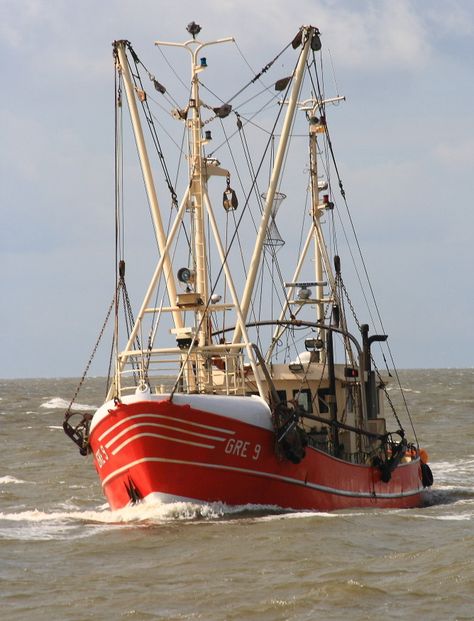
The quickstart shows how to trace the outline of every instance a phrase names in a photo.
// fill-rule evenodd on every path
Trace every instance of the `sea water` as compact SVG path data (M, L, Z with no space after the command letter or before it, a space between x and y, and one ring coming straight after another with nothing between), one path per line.
M332 513L282 512L272 507L228 507L219 503L203 505L188 503L141 505L111 512L105 503L91 457L84 458L62 431L62 416L77 385L74 379L0 380L0 618L8 621L95 620L249 620L270 621L408 619L435 621L474 620L474 370L404 370L400 375L421 446L428 451L436 484L426 494L426 507L412 510L349 510ZM79 395L79 409L92 411L103 400L103 380L89 380ZM390 396L400 402L393 389Z

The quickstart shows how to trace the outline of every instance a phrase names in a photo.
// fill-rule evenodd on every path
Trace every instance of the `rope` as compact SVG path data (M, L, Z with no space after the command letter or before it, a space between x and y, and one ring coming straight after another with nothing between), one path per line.
M82 376L73 397L70 402L66 411L65 415L69 414L72 407L81 389L99 345L103 335L113 309L115 304L115 296L111 303L107 312L106 317L103 324L97 340L91 354Z

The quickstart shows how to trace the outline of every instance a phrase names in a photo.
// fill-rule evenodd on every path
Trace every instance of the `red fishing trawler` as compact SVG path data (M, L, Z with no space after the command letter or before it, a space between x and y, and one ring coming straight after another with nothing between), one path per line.
M403 415L397 412L387 381L378 370L374 350L390 353L386 334L370 333L368 325L360 322L343 275L341 256L346 255L359 283L369 276L356 237L354 254L345 243L355 231L350 218L341 244L335 230L349 212L347 197L339 175L327 119L327 109L345 99L338 95L327 98L323 90L321 36L317 27L303 26L289 44L257 73L236 87L240 74L223 65L223 48L237 45L232 37L202 42L198 23L188 24L189 39L182 43L158 42L163 68L148 69L128 40L113 42L116 77L116 201L115 205L116 263L115 294L108 316L112 317L115 360L104 404L92 415L78 413L70 404L63 427L83 455L91 455L111 509L151 500L207 502L326 511L355 507L410 508L423 503L423 490L433 483L426 453L419 447L406 401L402 395ZM135 317L126 281L123 234L125 203L123 111L128 108L152 221L145 226L156 242L158 255L146 293ZM171 91L163 76L177 77L168 54L188 51L191 62L190 89ZM292 63L287 76L271 76L284 63ZM175 151L178 171L172 175L169 160ZM408 419L412 439L405 430L401 418ZM334 188L340 189L342 209L338 206ZM220 69L208 79L214 60ZM166 211L159 195L168 192ZM163 182L154 184L158 169ZM374 313L381 328L376 300Z

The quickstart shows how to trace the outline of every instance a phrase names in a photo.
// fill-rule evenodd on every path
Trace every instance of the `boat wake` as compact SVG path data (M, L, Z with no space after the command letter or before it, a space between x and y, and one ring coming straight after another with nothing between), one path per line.
M84 539L117 528L145 528L183 524L210 522L226 523L239 520L265 522L277 520L318 518L319 519L334 519L367 515L367 509L335 512L290 511L274 506L250 505L230 506L220 502L212 503L201 503L185 502L163 503L159 501L145 502L111 511L106 503L91 509L81 509L70 501L50 511L36 509L13 512L0 512L0 540L34 541ZM447 485L427 491L424 508L446 505L448 513L434 516L421 511L417 517L448 520L470 520L474 518L474 488L460 488ZM25 482L13 477L1 477L0 484L17 484ZM448 508L456 503L456 513L452 515Z
M224 520L275 515L283 515L283 510L279 507L255 505L229 506L221 502L204 504L188 502L163 503L157 502L147 502L111 511L106 503L94 509L80 510L69 503L64 505L56 510L44 511L36 509L13 512L0 512L0 539L15 540L25 540L78 539L93 536L102 531L118 527L151 527L166 524Z
M448 505L465 502L466 503L474 503L474 488L466 488L448 485L444 486L437 485L436 488L425 491L425 506Z

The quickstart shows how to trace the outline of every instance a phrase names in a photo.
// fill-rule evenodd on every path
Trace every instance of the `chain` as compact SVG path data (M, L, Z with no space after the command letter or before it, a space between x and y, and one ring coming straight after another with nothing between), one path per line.
M132 307L125 282L124 272L120 277L119 287L122 291L123 299L123 308L126 321L127 329L127 336L130 337L131 332L135 323ZM139 364L132 361L132 365L134 376L135 381L137 380L136 371L138 371L137 364ZM141 350L141 344L139 336L137 334L136 339L137 348Z
M377 376L383 388L385 396L400 429L403 433L403 427L399 418L396 412L395 407L389 395L387 390L386 385L371 354L371 359Z
M342 292L343 292L350 309L354 320L360 332L361 330L361 326L357 316L353 305L346 288L343 281L341 274L337 275L337 280L340 286Z

